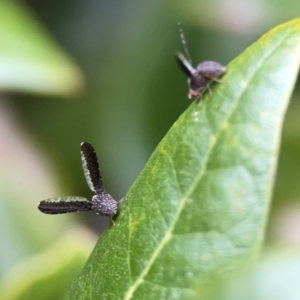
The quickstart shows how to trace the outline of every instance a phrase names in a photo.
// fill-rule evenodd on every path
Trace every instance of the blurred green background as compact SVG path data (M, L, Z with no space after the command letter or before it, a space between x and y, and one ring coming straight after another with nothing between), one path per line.
M22 263L48 247L75 227L81 227L77 242L63 243L72 257L73 243L85 243L86 247L80 250L87 257L96 241L97 237L109 223L108 218L96 216L92 213L52 216L41 214L36 207L40 200L56 196L71 195L91 196L83 175L78 147L83 140L93 144L97 152L102 173L107 190L117 199L122 198L137 176L154 149L171 125L188 106L186 78L175 62L174 53L182 48L176 23L180 21L183 25L194 64L204 60L215 60L225 65L266 31L279 24L299 16L300 4L298 0L253 0L171 1L59 0L45 0L11 1L1 0L0 5L0 224L1 248L0 279L7 280L13 270L23 267ZM294 244L300 242L300 92L298 83L285 120L273 205L267 235L267 243L279 243ZM76 275L85 259L70 276L70 280ZM58 299L58 294L48 299Z

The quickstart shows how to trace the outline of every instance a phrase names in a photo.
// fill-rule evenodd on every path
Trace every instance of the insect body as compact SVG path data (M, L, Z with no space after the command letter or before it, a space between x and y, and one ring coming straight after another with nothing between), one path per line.
M106 191L103 184L100 172L96 153L92 145L84 141L81 145L81 157L84 174L89 187L95 194L90 201L84 197L76 196L57 197L44 200L39 203L38 208L41 212L48 214L58 214L82 211L94 211L98 214L106 216L114 216L117 212L118 202L109 194Z
M190 99L196 96L201 95L201 90L206 87L209 89L208 83L211 81L215 81L219 82L218 77L225 73L226 68L217 62L211 61L205 61L201 63L195 68L192 65L190 54L188 49L187 44L183 30L179 24L180 35L186 56L178 52L175 56L178 63L181 68L185 73L188 77L188 83L189 89L188 98Z

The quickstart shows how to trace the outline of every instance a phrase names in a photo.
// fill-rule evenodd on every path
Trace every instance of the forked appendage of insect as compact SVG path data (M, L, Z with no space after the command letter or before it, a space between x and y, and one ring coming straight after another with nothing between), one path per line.
M119 201L117 201L109 194L106 191L103 184L96 153L92 145L86 142L80 144L81 150L81 157L84 175L89 187L95 194L92 198L91 201L81 196L71 196L51 198L40 202L37 209L46 214L58 214L82 211L95 211L97 214L111 217L113 223L112 217L117 214L118 205L125 200L123 198Z
M185 36L182 28L179 22L178 24L180 35L186 57L181 53L177 53L175 56L178 63L181 68L188 77L188 83L189 89L188 98L190 99L194 97L198 96L202 97L202 91L206 88L211 92L209 86L210 81L222 82L218 78L226 72L226 68L218 62L212 61L205 61L201 63L195 68L192 65L191 57L188 48Z

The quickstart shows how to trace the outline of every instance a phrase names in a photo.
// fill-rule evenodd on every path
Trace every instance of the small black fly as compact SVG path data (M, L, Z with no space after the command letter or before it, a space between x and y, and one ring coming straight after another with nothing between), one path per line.
M175 56L178 63L181 68L188 77L188 83L189 89L188 98L191 99L191 98L200 95L201 97L201 91L206 87L209 91L209 85L207 84L211 81L215 81L220 82L217 78L226 72L226 68L217 62L211 61L205 61L201 63L195 68L192 65L191 57L188 48L185 36L182 28L180 24L178 23L181 40L185 51L186 57L182 53L177 53Z
M89 187L95 194L90 201L82 196L71 196L51 198L40 202L37 209L46 214L58 214L82 211L95 211L97 214L111 217L117 214L118 202L109 194L106 191L104 187L99 169L98 161L96 153L92 145L86 142L80 144L81 150L81 157L84 174Z

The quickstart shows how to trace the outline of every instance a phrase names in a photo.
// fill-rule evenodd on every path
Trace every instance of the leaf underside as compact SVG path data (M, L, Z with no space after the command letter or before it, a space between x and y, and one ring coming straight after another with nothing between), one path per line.
M195 102L179 118L156 149L138 178L129 191L116 219L116 225L109 229L102 235L85 267L66 295L65 299L198 299L198 294L213 275L224 274L234 267L235 263L256 255L262 244L275 174L282 123L292 89L296 79L299 65L300 43L300 20L298 19L277 27L262 37L228 65L227 72L222 79L223 84L213 84L213 94L211 98L208 93L200 104Z

